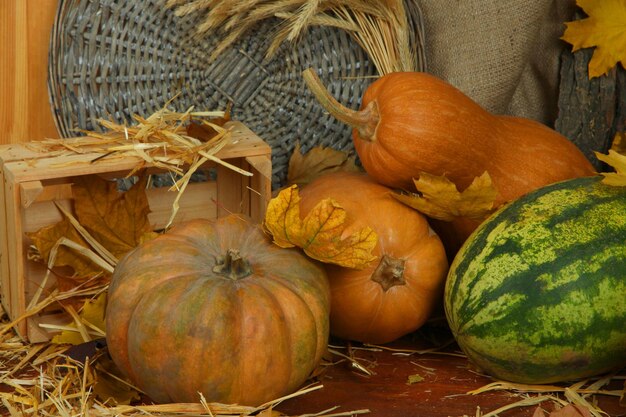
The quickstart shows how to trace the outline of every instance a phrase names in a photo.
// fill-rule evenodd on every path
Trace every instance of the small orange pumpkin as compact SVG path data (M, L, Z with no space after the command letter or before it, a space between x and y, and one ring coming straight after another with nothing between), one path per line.
M106 313L107 345L114 361L130 380L157 402L197 402L201 392L209 402L235 403L256 406L294 391L304 382L319 363L327 347L330 294L324 270L297 250L280 248L272 244L259 227L234 215L214 221L198 219L176 226L164 234L141 245L127 255L116 267L111 282Z
M373 252L378 259L365 269L359 270L325 264L331 291L330 329L333 335L346 339L372 343L387 343L416 330L424 324L441 298L448 265L444 248L438 236L433 232L424 216L393 198L390 189L377 183L364 173L335 172L319 177L303 188L300 193L302 214L307 214L319 201L331 197L347 211L346 229L343 234L347 236L367 225L378 234L378 242Z

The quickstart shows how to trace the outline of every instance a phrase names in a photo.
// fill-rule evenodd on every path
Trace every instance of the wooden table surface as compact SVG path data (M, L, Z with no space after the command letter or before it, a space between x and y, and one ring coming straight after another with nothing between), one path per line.
M401 354L390 350L372 351L353 349L353 354L359 364L366 365L374 375L367 375L352 366L348 360L328 366L318 378L323 388L283 402L276 409L288 415L297 415L305 413L314 413L338 406L337 413L366 409L371 411L364 416L405 417L419 416L436 417L451 417L484 415L528 397L535 397L552 393L517 393L513 391L492 391L474 395L466 394L495 381L477 372L468 362L465 357L448 355L458 351L458 347L453 344L441 352L422 354ZM619 398L597 395L595 399L600 407L611 416L626 416L626 404L620 407ZM419 333L392 344L391 347L417 350L430 345L422 341ZM518 407L497 414L501 417L513 417L532 416L537 406ZM613 389L624 389L624 380L615 382ZM549 402L542 404L547 411L552 411L553 404ZM409 383L409 377L424 378L418 382ZM345 346L340 352L347 353ZM481 414L476 413L479 406Z

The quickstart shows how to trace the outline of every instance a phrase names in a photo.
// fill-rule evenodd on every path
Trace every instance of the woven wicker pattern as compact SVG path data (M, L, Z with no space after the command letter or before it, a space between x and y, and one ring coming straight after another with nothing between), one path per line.
M133 114L146 116L163 107L167 101L176 96L170 107L182 111L193 105L196 110L224 110L228 102L232 102L232 118L243 122L272 147L273 188L285 184L288 160L297 141L301 142L303 151L321 145L353 152L349 127L325 113L308 91L300 75L304 68L314 67L338 101L352 108L358 108L363 91L371 81L375 70L362 49L344 31L323 27L312 28L295 46L285 44L271 60L263 59L276 21L262 22L255 30L235 44L215 61L209 61L209 54L218 41L209 37L194 38L194 16L179 18L172 11L164 8L162 0L131 1L105 0L60 0L51 40L49 67L49 92L57 128L63 137L78 136L77 129L100 130L97 118L111 119L119 123L129 123ZM420 11L416 3L408 2L409 8L419 46L424 43ZM417 55L423 60L421 47Z

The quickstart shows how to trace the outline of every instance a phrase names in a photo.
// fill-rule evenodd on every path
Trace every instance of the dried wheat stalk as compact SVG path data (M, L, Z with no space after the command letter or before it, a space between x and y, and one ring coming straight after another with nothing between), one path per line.
M417 71L418 63L415 52L417 45L412 44L411 29L404 2L400 0L232 0L166 0L166 7L175 8L175 13L179 16L194 14L201 15L201 22L197 27L196 36L204 36L208 33L216 33L222 38L212 55L214 59L234 42L246 33L260 21L274 17L281 19L281 23L275 33L266 55L270 58L284 41L295 41L301 37L308 27L315 25L325 25L348 31L367 53L381 75L397 71Z

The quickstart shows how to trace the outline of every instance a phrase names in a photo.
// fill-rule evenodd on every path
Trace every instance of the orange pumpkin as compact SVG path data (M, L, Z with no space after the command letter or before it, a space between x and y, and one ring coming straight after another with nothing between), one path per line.
M305 81L322 106L338 119L353 127L353 143L365 170L376 181L393 188L414 190L413 179L419 177L422 172L449 178L460 189L465 189L477 177L488 172L498 193L495 205L514 200L530 191L555 182L573 178L594 175L594 168L581 151L569 140L551 128L530 119L492 114L450 84L430 74L419 72L397 72L384 75L369 85L362 98L361 110L355 111L345 107L332 97L312 70L308 68L303 74ZM446 238L446 246L457 248L480 222L464 219L448 224L437 222L438 231Z
M538 187L569 178L594 175L594 169L582 152L569 140L554 130L533 120L509 116L491 114L459 90L448 83L430 74L418 72L397 72L384 75L371 84L364 93L360 111L353 111L342 106L330 95L313 71L305 70L305 79L323 107L336 117L352 126L354 145L365 169L372 178L389 187L411 189L413 180L423 171L433 175L445 175L461 189L466 188L474 178L488 171L499 193L499 201L510 201Z
M373 253L378 259L362 270L325 264L331 291L330 329L333 335L346 339L372 343L387 343L422 327L440 301L448 265L443 245L437 235L433 232L424 216L393 198L390 189L375 182L365 174L338 172L319 177L301 190L301 212L306 215L319 201L330 197L337 201L347 212L346 228L344 232L346 236L365 226L371 227L378 235L378 242Z
M270 242L259 226L234 216L229 216L216 221L193 220L175 227L158 237L141 245L127 255L115 268L109 292L106 314L107 344L114 362L141 389L157 402L197 402L201 392L208 401L256 406L294 391L306 380L320 361L327 346L330 296L325 271L296 249L281 249Z

